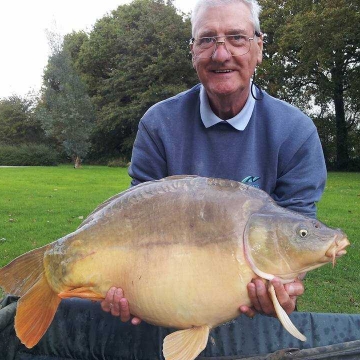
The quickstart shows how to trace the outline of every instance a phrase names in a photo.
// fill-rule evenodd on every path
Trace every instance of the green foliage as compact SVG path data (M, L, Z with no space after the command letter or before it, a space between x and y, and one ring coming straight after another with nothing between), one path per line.
M108 166L111 167L127 167L129 163L126 158L123 157L114 159L108 161Z
M360 60L359 56L360 46L360 38L355 30L360 20L359 2L342 0L293 0L289 1L281 0L272 1L268 0L259 0L263 7L262 24L266 37L264 62L259 74L262 81L262 85L273 94L300 107L314 117L318 118L317 124L321 127L324 123L326 130L319 132L330 135L328 139L322 138L323 144L331 144L325 151L331 159L335 158L337 168L346 168L354 155L353 138L355 136L359 145L360 140L356 135L360 125L360 114L359 110L360 96ZM328 120L333 122L334 126L328 127Z
M135 0L131 4L120 6L108 16L101 19L97 22L89 36L89 40L84 42L77 59L77 65L88 85L91 97L97 109L97 129L93 139L96 151L100 153L122 153L129 156L137 129L138 122L147 109L153 104L188 88L197 82L195 72L192 67L189 55L189 47L188 43L191 33L190 21L179 14L173 6L165 5L164 1L146 0Z
M88 35L83 31L75 32L74 30L73 32L64 36L64 40L63 44L64 50L66 50L70 56L72 61L73 66L77 69L77 63L81 49L88 40Z
M69 49L53 38L53 51L44 74L44 84L41 102L37 108L37 117L41 122L46 134L56 139L62 146L67 155L73 159L84 158L88 152L90 147L90 136L93 129L95 116L92 104L87 92L87 88L73 67Z
M198 80L190 61L188 40L191 36L190 20L183 14L179 14L171 1L157 0L134 0L131 4L120 6L110 14L98 20L90 33L73 32L60 39L55 36L51 37L52 53L44 74L44 85L36 117L34 113L35 102L28 97L24 99L16 96L0 100L0 143L12 145L27 143L55 143L60 152L65 150L70 158L87 156L89 161L107 164L107 160L122 156L129 158L140 118L152 104L192 87ZM265 33L264 61L257 71L257 82L271 94L298 106L312 117L317 125L329 168L345 167L349 170L360 171L360 41L358 26L360 20L359 1L333 0L258 0L264 9L261 16L262 29ZM45 133L42 127L54 137L45 139Z
M59 160L58 153L53 149L45 145L37 144L23 144L15 146L9 145L0 145L0 166L50 166L57 165Z
M42 143L45 139L45 135L40 123L35 117L33 112L34 102L30 97L22 97L15 95L0 100L0 143L12 145L16 145L24 143Z

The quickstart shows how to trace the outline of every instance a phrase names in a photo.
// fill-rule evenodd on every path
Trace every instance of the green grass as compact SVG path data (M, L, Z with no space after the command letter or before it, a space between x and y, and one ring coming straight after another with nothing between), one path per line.
M102 202L113 195L124 190L129 187L130 179L125 168L113 168L97 166L85 166L79 170L69 166L60 166L58 167L26 167L0 168L0 266L4 265L17 256L25 252L53 241L75 230L91 211Z
M95 166L85 166L81 169L74 169L70 166L61 166L57 167L34 167L0 168L0 266L4 265L16 257L30 250L55 240L75 230L85 217L98 205L111 196L128 188L130 180L126 169ZM352 245L348 249L348 254L339 260L334 270L330 264L310 272L305 280L306 294L299 298L298 307L300 311L355 313L360 313L360 250L360 173L329 173L328 183L323 197L318 206L318 218L329 226L341 228L346 232Z
M341 228L347 235L351 243L347 250L347 255L339 259L335 267L328 265L313 271L308 274L305 280L306 295L299 298L298 305L300 311L355 313L360 313L360 195L360 173L329 173L327 185L323 196L318 205L318 216L319 220L332 227Z

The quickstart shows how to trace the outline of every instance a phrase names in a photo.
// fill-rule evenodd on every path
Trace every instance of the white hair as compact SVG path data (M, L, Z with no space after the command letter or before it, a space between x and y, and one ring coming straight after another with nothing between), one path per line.
M257 0L198 0L195 5L191 15L192 31L192 36L195 37L195 26L200 10L201 9L230 4L234 4L241 3L245 4L250 10L251 16L251 20L253 23L256 32L260 33L260 24L259 17L261 10L261 8Z

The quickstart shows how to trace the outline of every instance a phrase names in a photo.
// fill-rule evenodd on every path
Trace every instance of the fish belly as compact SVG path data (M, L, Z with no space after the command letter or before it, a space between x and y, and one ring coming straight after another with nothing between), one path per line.
M212 327L230 320L239 315L239 306L243 304L249 304L246 286L253 276L252 270L243 262L239 262L239 257L229 249L225 251L217 246L206 246L202 247L177 245L145 249L143 248L128 257L129 264L125 281L121 285L130 304L131 312L148 322L157 325L178 328L186 328L205 325Z
M211 243L202 246L198 246L180 243L157 245L125 247L121 246L98 249L75 261L63 262L61 284L57 283L55 287L62 291L77 288L85 287L97 294L105 296L110 287L122 287L130 305L131 313L152 324L157 325L178 328L186 328L205 325L212 327L230 320L238 316L240 305L250 304L246 287L254 275L244 259L243 254L232 242L219 244Z

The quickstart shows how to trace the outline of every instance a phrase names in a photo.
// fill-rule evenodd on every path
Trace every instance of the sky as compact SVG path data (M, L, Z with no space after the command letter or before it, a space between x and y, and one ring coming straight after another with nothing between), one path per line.
M41 87L42 76L49 54L49 47L46 35L46 30L54 31L63 35L75 31L83 30L89 32L96 21L117 8L119 5L128 4L132 0L4 0L0 0L0 98L5 98L14 94L24 96L31 91L39 91ZM192 9L195 0L175 0L174 5L181 11L189 13Z

